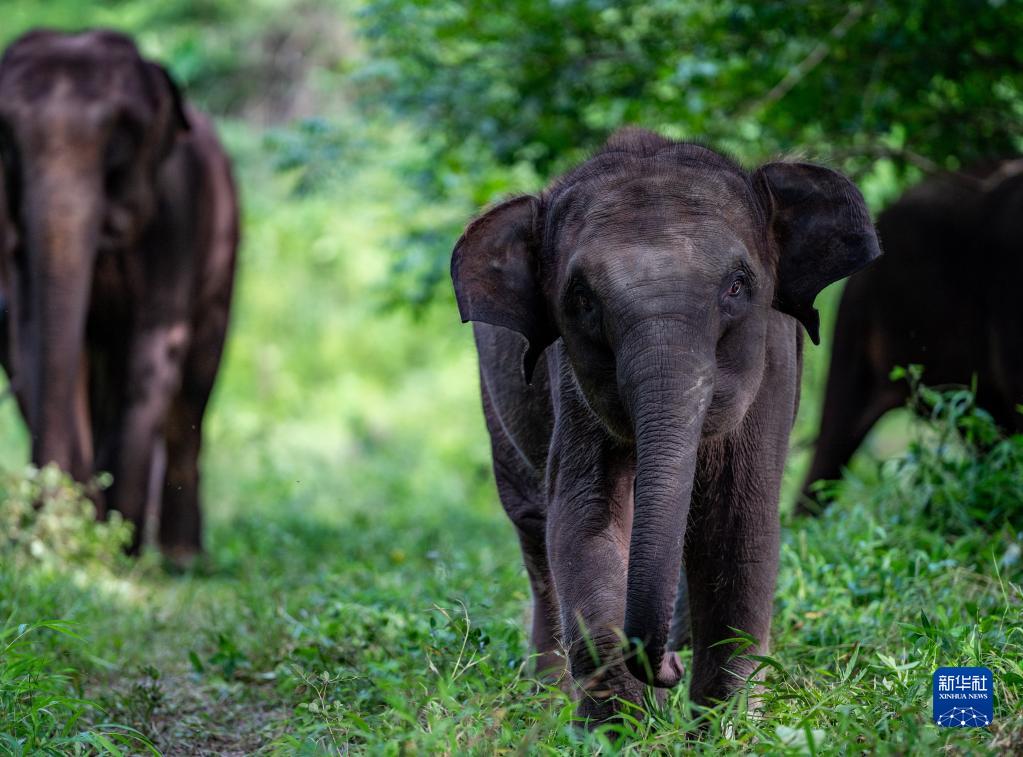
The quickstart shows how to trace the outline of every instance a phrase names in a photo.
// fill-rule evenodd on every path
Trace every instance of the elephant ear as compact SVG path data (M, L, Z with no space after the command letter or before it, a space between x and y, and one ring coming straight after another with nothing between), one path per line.
M161 112L165 114L166 124L164 139L165 150L169 151L178 135L190 131L191 125L182 93L171 75L162 65L149 61L145 61L144 66Z
M819 315L813 304L816 297L825 287L864 268L881 255L881 249L863 197L854 184L840 173L813 164L776 162L763 165L754 175L754 182L765 197L770 216L769 227L779 251L775 307L799 320L804 326L814 344L819 344Z
M539 200L529 195L511 199L496 206L470 224L455 245L452 257L451 274L460 315L463 322L481 322L513 330L523 335L528 343L523 356L523 374L527 382L531 382L533 371L542 352L556 338L538 277L539 239L538 226Z

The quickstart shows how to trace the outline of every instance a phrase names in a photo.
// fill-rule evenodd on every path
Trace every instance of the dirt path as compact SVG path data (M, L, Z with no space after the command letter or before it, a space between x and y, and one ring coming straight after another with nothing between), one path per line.
M283 726L290 714L287 708L274 704L275 695L272 687L260 682L205 680L193 672L158 673L154 668L147 668L134 676L115 678L102 688L98 686L90 694L108 705L108 715L119 722L130 724L149 737L161 753L169 757L200 755L252 755L282 734Z

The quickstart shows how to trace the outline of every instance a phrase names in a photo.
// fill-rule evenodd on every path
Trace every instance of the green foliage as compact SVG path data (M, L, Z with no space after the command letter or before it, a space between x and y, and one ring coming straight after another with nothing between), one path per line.
M74 482L52 464L40 470L30 466L21 475L0 471L0 535L0 558L12 566L23 566L28 563L38 563L52 568L75 564L110 564L119 562L131 538L131 528L116 511L104 522L97 521L95 507L86 494L85 487ZM109 477L103 477L89 486L95 490L105 488Z
M275 124L320 113L334 112L344 106L348 93L338 86L357 51L350 35L344 0L168 0L110 0L86 4L77 0L2 0L3 23L0 42L5 45L21 33L39 25L74 30L97 26L119 29L133 35L145 53L168 66L177 81L187 89L190 100L217 115L227 115Z
M52 620L18 625L0 624L0 752L13 755L34 754L101 754L120 755L125 753L157 752L143 735L134 729L106 722L84 727L82 721L94 711L92 703L74 696L67 671L61 670L57 661L41 655L28 643L32 636L46 633L59 634L73 643L82 641L67 623Z
M923 518L945 533L959 534L978 527L994 530L1007 525L1023 531L1023 435L1005 436L987 412L977 406L975 394L967 389L938 391L924 385L922 365L893 370L892 379L906 379L911 385L914 404L928 421L913 437L906 455L887 462L889 470L883 480L893 485L881 493L893 512L910 521Z
M54 654L51 648L81 648L86 642L72 623L62 620L39 619L53 610L33 601L34 584L73 582L81 577L112 576L111 570L128 565L123 551L130 541L131 529L116 513L106 522L97 522L95 508L86 495L86 489L51 465L39 470L29 466L20 475L0 470L0 620L0 734L0 751L12 754L121 754L123 749L133 753L153 747L138 730L107 721L97 703L80 695L76 672L67 666L66 654ZM97 490L107 483L103 478L90 486ZM45 644L35 641L40 637L47 637ZM18 622L27 616L33 620ZM27 613L22 601L29 604Z
M299 195L326 190L329 184L351 176L353 167L359 163L358 153L366 148L364 131L347 129L343 124L321 118L303 119L292 126L276 129L267 134L265 141L267 150L273 158L274 170L294 175L294 192Z
M783 687L821 728L821 715L833 724L826 731L855 737L863 749L927 748L941 732L913 724L913 713L926 709L930 694L928 674L940 665L986 665L1003 684L996 694L1000 716L1005 716L987 747L1012 751L1023 743L1023 667L1002 652L1023 646L1023 603L1020 516L1023 511L1023 436L1004 437L968 390L939 391L923 385L920 366L893 371L893 378L910 380L914 404L928 419L914 428L907 450L880 465L876 477L852 475L836 488L838 499L819 519L798 522L783 547L775 633L784 637L788 629L806 668L790 680L791 670L786 670Z
M472 141L497 155L503 164L527 161L545 170L574 161L621 124L641 124L680 137L712 140L750 159L795 149L840 159L857 155L860 170L880 154L956 168L974 159L1018 150L1023 103L1019 75L1023 52L1015 42L1023 28L1023 9L1017 3L908 0L893 3L683 1L523 0L496 4L487 0L406 3L402 0L370 0L362 16L373 54L365 76L375 83L369 95L390 101L441 134L448 149Z

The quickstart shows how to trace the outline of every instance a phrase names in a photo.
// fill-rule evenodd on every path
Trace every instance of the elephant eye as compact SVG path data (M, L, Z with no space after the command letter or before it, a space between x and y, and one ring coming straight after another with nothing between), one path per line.
M730 297L737 297L743 290L745 286L745 278L741 276L737 276L732 282L726 293Z
M568 302L572 310L579 314L588 314L593 312L597 306L593 295L589 288L583 283L577 281L572 285L568 291Z
M580 332L595 340L600 340L602 336L601 302L595 294L584 282L575 281L565 293L564 306L566 314Z

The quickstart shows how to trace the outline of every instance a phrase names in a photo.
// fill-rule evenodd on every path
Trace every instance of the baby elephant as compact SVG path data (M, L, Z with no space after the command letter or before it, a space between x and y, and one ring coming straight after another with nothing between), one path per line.
M0 356L31 434L31 459L37 466L53 462L83 482L102 469L114 475L107 496L96 495L98 509L115 508L135 525L136 549L140 540L151 477L162 470L157 450L166 447L165 475L156 484L163 496L158 541L168 556L185 560L201 549L198 462L203 414L218 369L228 321L238 236L236 199L229 163L208 120L184 104L179 91L163 68L142 58L130 38L107 30L68 34L36 30L13 42L0 61L0 301L3 305Z
M750 173L711 149L632 129L615 134L600 152L539 194L505 201L470 224L453 250L452 275L461 317L473 323L481 370L482 392L500 498L518 533L534 597L532 638L542 670L557 671L563 647L581 698L579 713L595 722L615 716L624 701L641 702L644 684L674 688L684 676L670 629L673 614L690 614L694 654L691 696L698 704L723 699L741 687L755 665L722 641L743 630L757 639L753 653L767 650L779 548L778 498L789 435L797 409L802 344L797 319L817 342L816 296L823 287L867 265L881 253L864 201L852 182L827 168L807 164L772 162ZM683 560L688 581L688 608L679 578Z
M837 477L875 422L887 411L905 404L909 387L889 379L892 367L922 363L926 382L932 385L968 385L977 376L977 400L1007 432L1023 432L1023 416L1016 409L1023 399L1023 311L1015 294L1006 295L1000 283L1013 287L1023 273L1023 159L996 163L964 175L936 176L916 186L880 215L876 226L888 253L882 261L847 284L839 307L819 440L796 512L814 513L820 509L812 483Z

